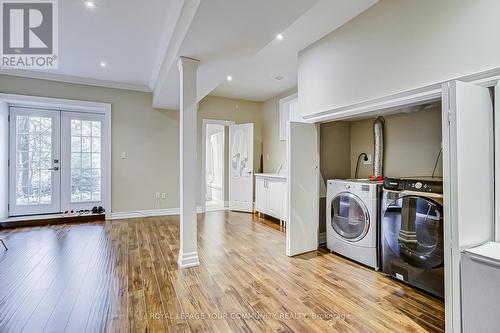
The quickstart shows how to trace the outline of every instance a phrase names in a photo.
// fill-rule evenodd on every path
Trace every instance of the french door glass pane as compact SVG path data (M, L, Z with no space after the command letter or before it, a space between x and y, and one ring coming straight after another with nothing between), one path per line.
M71 203L101 201L101 121L96 121L77 119L71 119Z
M51 204L53 192L52 185L52 173L49 169L52 165L52 119L48 117L24 116L16 116L16 181L15 186L16 200L16 204L22 206L30 205Z

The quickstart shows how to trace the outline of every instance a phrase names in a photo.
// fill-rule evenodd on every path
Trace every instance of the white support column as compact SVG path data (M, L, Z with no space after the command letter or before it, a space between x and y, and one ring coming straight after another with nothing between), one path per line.
M196 167L196 145L197 115L196 105L197 101L196 94L197 82L196 78L197 68L199 61L185 57L181 57L178 62L178 66L180 74L180 247L178 261L178 265L182 268L198 266L199 262L197 248L197 220L196 203L198 195L196 180L197 180Z

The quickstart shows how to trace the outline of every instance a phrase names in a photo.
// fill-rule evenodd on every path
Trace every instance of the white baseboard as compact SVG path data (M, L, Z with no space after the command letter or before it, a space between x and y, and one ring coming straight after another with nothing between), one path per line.
M318 242L319 244L323 244L326 243L327 239L326 241L326 232L321 232L323 233L319 233Z
M122 219L137 218L146 217L159 216L180 215L180 208L168 208L166 209L160 209L144 210L132 211L116 212L112 212L110 218L111 220ZM201 213L201 207L197 207L197 213Z
M178 261L177 262L179 267L182 268L187 268L197 266L201 265L200 264L198 256L198 254L195 250L195 252L184 253L180 252L179 253Z

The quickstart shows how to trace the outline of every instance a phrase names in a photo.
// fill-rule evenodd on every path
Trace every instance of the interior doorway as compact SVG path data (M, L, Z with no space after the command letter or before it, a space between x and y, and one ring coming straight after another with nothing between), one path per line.
M225 154L225 126L218 124L207 124L205 142L205 183L206 181L205 193L206 211L219 210L223 210L225 207L224 201L225 188L224 184Z
M229 125L234 124L232 121L204 119L202 127L202 157L201 187L201 201L202 211L212 211L225 210L228 205L228 167L229 129Z

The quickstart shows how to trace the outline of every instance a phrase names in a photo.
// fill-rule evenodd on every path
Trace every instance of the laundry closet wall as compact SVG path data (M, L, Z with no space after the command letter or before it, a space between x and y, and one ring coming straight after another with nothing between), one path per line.
M442 134L441 123L441 106L409 113L402 113L386 116L384 128L384 154L383 175L391 177L400 177L431 176L436 158L441 147ZM363 152L373 155L374 148L373 137L373 119L350 122L350 159L351 171L350 176L354 178L357 156ZM358 178L365 178L373 173L373 164L365 165L360 161ZM442 177L442 155L437 166L435 176Z
M343 179L350 178L350 145L351 135L350 122L341 121L331 122L320 124L320 173L321 177L319 209L319 234L326 233L326 182L330 179Z

